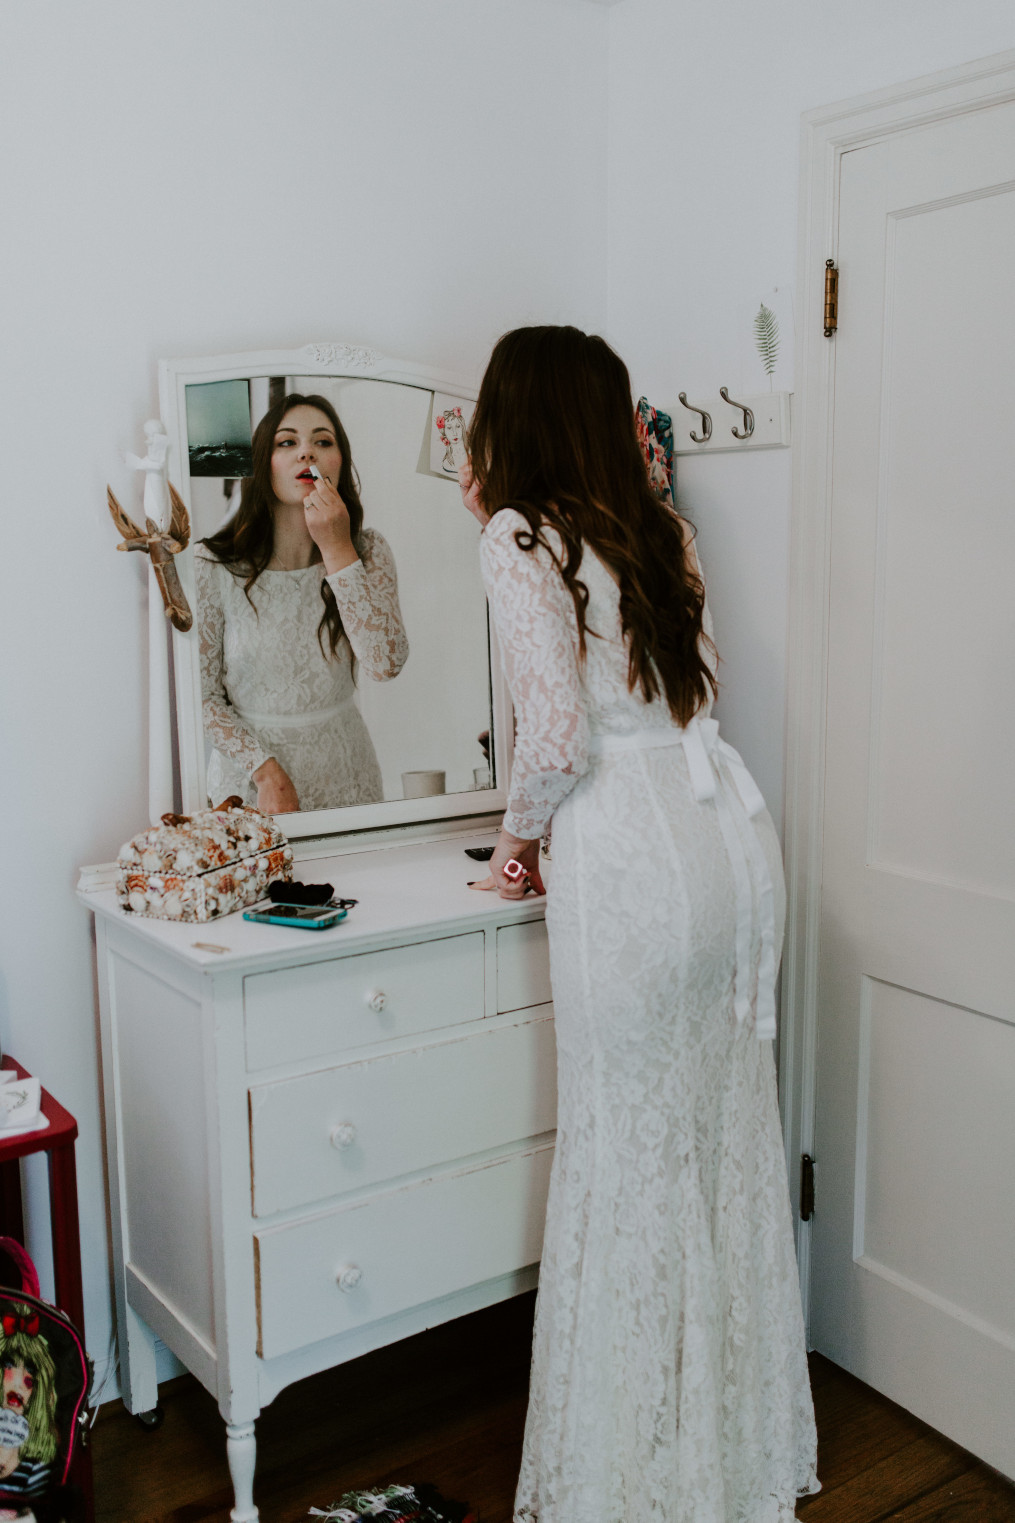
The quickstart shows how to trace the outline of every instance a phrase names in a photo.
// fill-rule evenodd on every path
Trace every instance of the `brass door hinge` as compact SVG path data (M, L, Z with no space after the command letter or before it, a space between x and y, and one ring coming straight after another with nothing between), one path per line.
M832 258L826 260L825 275L824 302L824 337L832 337L837 330L838 284L839 273Z
M803 1153L801 1163L800 1208L800 1217L802 1221L809 1221L814 1213L814 1161L811 1155Z

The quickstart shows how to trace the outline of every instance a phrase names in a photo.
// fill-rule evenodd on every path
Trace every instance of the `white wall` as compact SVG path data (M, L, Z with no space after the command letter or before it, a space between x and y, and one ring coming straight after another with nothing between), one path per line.
M0 1037L77 1115L89 1343L101 1357L111 1325L89 916L71 894L78 864L106 859L146 820L145 585L140 564L116 553L103 498L108 480L128 506L138 489L119 459L156 409L157 357L342 338L457 371L478 371L496 335L523 321L570 321L607 332L631 364L635 384L659 404L675 406L677 390L750 381L744 316L794 280L798 123L802 109L1015 45L1011 0L852 0L623 1L609 9L577 0L475 0L452 8L436 0L103 0L42 0L5 9L0 109L3 138L5 515L3 722ZM723 721L775 804L781 791L789 454L776 453L698 460L682 470L681 502L698 523L726 667Z
M573 320L597 328L605 318L606 12L581 0L508 0L451 7L433 0L102 0L44 0L5 8L1 94L5 239L3 300L5 643L0 710L4 730L0 1038L79 1118L78 1157L89 1345L101 1359L111 1328L90 918L72 894L78 864L106 860L146 821L145 581L139 559L118 554L103 495L109 480L129 511L139 491L119 452L140 447L142 422L157 411L156 359L341 338L460 373L478 373L496 336L520 322ZM32 1245L44 1261L44 1238L37 1224Z
M792 387L792 288L795 278L800 114L805 110L1015 46L1015 11L1010 0L849 0L723 0L622 0L610 13L609 336L629 363L635 386L668 410L678 410L677 392L767 389L752 349L750 322L762 299L781 314L784 358L776 383ZM782 797L787 565L790 482L789 450L680 461L679 504L698 525L726 687L717 711L728 739L741 749L777 815Z

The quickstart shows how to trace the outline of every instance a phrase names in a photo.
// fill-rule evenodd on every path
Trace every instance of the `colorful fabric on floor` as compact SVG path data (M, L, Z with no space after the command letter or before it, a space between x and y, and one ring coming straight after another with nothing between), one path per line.
M434 1487L424 1484L411 1486L394 1485L384 1488L374 1488L348 1493L325 1509L311 1508L310 1515L330 1523L478 1523L478 1518L466 1505L443 1498Z

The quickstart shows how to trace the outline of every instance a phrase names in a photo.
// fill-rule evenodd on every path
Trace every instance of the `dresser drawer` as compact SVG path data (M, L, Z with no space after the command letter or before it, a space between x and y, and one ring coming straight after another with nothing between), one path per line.
M244 980L245 1031L247 1068L253 1071L272 1065L335 1054L353 1048L483 1018L484 1012L484 953L482 932L474 933L248 976Z
M255 1233L259 1333L258 1352L266 1360L538 1262L540 1256L552 1147L543 1146L464 1173L449 1175L366 1200L311 1220Z
M544 921L540 920L501 928L497 931L497 1008L499 1012L508 1012L549 1002L552 998L547 934Z
M484 1032L250 1089L250 1112L254 1215L263 1216L444 1163L554 1130L556 1103L554 1030L550 1017Z

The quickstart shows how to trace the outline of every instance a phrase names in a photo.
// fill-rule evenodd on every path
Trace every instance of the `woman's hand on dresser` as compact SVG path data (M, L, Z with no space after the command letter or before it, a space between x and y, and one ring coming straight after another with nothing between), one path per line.
M263 763L250 777L257 790L257 808L264 813L273 815L298 811L300 807L297 792L289 776L273 756Z
M459 468L458 473L459 484L464 505L484 529L489 521L489 516L481 504L478 484L474 478L471 463L467 463Z
M530 886L537 895L544 895L546 891L541 878L539 867L539 839L528 841L517 838L502 830L490 864L490 877L470 884L475 889L483 891L497 891L503 899L522 900ZM525 876L517 882L504 874L504 866L511 860L518 862L525 870Z
M339 493L326 477L320 476L314 488L304 499L303 506L308 531L321 552L327 574L331 574L353 564L359 557L352 541L349 513Z

